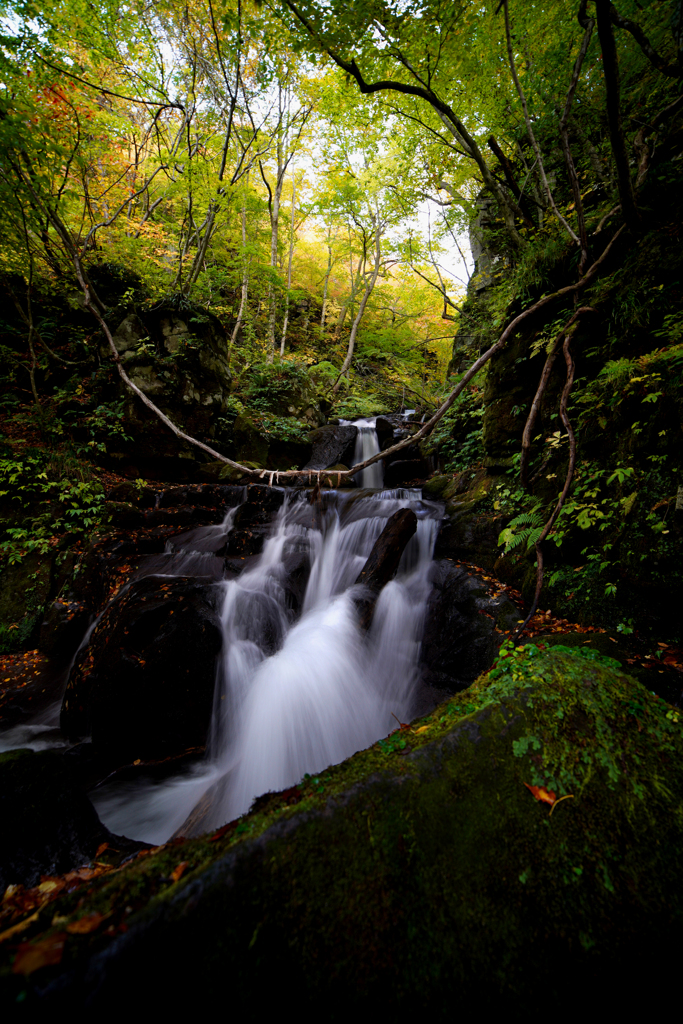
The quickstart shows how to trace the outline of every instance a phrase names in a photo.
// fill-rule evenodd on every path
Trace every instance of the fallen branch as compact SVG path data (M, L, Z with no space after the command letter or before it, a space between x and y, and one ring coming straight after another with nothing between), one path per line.
M516 317L503 332L497 342L477 359L436 412L418 432L393 446L344 471L335 471L339 479L350 477L378 461L414 444L429 435L470 381L479 371L505 344L511 336L524 321L553 302L576 293L588 285L595 276L624 229L623 225L615 234L600 256L580 280L543 297ZM74 264L80 285L84 294L86 306L97 320L105 336L119 374L125 385L179 438L211 455L215 459L240 471L245 476L259 478L269 475L271 482L275 475L276 481L308 478L309 482L315 477L319 478L320 471L303 470L273 471L250 468L232 460L182 431L131 381L124 369L110 330L101 312L90 296L90 287L83 273L79 260L75 259Z

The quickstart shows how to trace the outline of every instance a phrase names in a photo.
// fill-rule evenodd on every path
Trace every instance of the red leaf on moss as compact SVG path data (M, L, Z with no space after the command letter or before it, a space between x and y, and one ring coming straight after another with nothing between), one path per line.
M529 790L537 801L544 802L553 805L556 801L557 798L555 793L543 787L534 786L524 783L524 784Z

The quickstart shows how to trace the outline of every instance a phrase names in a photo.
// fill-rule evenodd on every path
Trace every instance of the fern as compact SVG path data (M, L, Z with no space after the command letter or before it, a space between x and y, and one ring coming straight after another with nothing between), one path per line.
M504 546L504 555L526 544L527 551L533 547L543 531L544 522L540 513L540 504L530 511L516 516L500 534L498 540L498 546Z

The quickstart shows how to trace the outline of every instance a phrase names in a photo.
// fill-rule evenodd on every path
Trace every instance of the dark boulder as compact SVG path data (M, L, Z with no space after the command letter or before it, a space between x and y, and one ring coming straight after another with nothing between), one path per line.
M397 511L389 518L382 532L376 541L365 564L355 581L356 585L364 586L365 595L358 602L362 627L369 628L377 596L384 585L395 576L404 550L417 528L417 517L413 510L404 508Z
M186 302L167 301L129 315L118 326L112 338L130 379L176 423L192 436L211 440L214 436L220 420L227 412L231 381L228 359L227 335L219 319L206 309L192 306ZM124 432L133 441L117 440L109 454L115 458L132 460L145 478L180 479L196 467L197 450L176 437L156 416L124 388ZM102 355L110 356L105 346Z
M378 439L380 450L384 451L394 443L394 427L390 420L382 416L378 416L375 423L375 427Z
M172 756L205 744L211 714L215 676L215 662L222 642L216 607L219 596L217 588L182 577L166 578L150 576L132 583L104 612L87 644L79 654L69 679L62 706L61 727L69 738L79 738L91 733L94 750L114 765Z
M85 633L91 618L91 611L83 602L66 598L58 598L50 605L40 631L40 650L57 666L66 666L75 653Z
M221 553L228 556L245 556L258 554L262 551L265 541L271 532L271 524L284 500L284 491L278 488L259 485L252 485L247 488L247 499L238 507L224 548Z
M313 446L311 458L303 468L314 470L323 470L335 465L342 464L352 467L356 438L358 432L356 426L346 425L341 426L329 425L315 430L308 436Z
M385 469L384 487L389 488L399 487L413 481L422 480L429 476L431 468L427 459L412 459L400 458L396 461L388 464Z
M100 821L90 801L80 790L67 759L62 755L53 751L34 752L25 748L0 754L0 818L2 825L0 832L0 890L4 891L9 884L36 885L42 875L58 875L91 860L101 842L109 840L110 834Z
M447 559L436 562L433 568L433 588L427 607L422 646L423 683L437 689L452 692L464 689L492 664L501 642L522 616L518 609L502 591L495 595L483 581Z
M0 981L7 1006L26 991L26 1005L94 1016L128 1013L131 1004L153 1015L196 1012L198 991L209 1006L231 992L231 1012L245 1017L282 1012L282 995L296 986L299 1015L344 1023L371 1010L381 1017L411 1013L439 1022L464 1013L521 1021L536 1006L563 1019L580 1020L589 1006L608 1016L634 1008L646 1013L676 1005L683 926L683 891L679 852L683 839L683 733L670 708L610 663L558 649L544 653L534 647L517 652L487 677L422 720L291 788L256 802L248 815L206 837L168 846L93 884L76 913L108 909L113 927L104 934L70 940L63 964L21 979L10 972L11 952L7 950ZM50 912L75 916L73 904L62 898ZM37 944L49 932L50 918L28 935ZM544 787L552 807L528 787ZM185 861L189 868L178 883L175 869Z

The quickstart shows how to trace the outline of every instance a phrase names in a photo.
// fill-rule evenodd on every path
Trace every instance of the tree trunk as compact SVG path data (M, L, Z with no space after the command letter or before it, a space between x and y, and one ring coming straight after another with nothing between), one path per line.
M285 310L280 349L280 356L284 356L289 315L289 308L292 273L292 264L294 247L295 231L295 211L296 189L295 182L293 173L292 178L292 200L290 230L290 238L288 262L287 291L285 302Z
M636 203L620 113L620 90L618 60L610 13L610 0L595 0L598 33L603 59L603 68L606 92L606 104L611 144L617 175L617 184L624 220L631 229L638 230L640 226L640 217Z
M244 312L246 308L248 292L249 277L248 272L249 262L244 254L243 257L243 271L240 306L236 322L234 326L229 345L229 355L236 342L239 330L244 319ZM242 242L243 250L246 246L246 190L241 214Z
M325 317L327 297L330 275L331 277L332 260L331 235L328 231L327 247L328 255L328 260L326 272L324 280L321 320L320 326L323 331L325 324Z
M339 389L341 380L344 375L348 371L352 361L356 338L359 326L365 311L366 306L377 280L381 264L381 224L377 216L375 235L375 261L372 275L366 286L365 291L351 329L346 357L342 366L339 376L332 389L332 393L336 393Z

